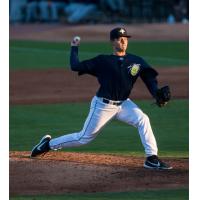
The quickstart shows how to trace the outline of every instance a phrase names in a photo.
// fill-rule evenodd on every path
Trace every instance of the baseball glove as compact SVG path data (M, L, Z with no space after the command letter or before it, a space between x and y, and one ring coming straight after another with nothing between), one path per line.
M159 107L163 107L164 106L168 103L171 98L171 94L169 86L165 86L157 90L156 97L156 103Z

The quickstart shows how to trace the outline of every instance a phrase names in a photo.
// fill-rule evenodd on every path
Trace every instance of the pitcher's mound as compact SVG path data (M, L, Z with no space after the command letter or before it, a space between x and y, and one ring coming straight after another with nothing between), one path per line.
M110 192L131 191L147 189L170 188L188 187L188 158L168 158L162 159L174 167L172 170L167 170L163 171L159 170L152 170L144 169L143 166L144 158L140 158L131 156L121 156L83 153L50 152L43 156L39 157L33 159L29 158L30 152L10 152L10 195L22 195L45 194L54 194L92 192Z

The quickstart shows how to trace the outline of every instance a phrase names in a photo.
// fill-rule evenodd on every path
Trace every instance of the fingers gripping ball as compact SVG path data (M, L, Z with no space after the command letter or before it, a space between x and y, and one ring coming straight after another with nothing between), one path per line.
M80 44L81 38L79 36L75 36L72 41L71 44L73 46L78 46Z
M75 42L80 42L81 38L79 36L75 36L73 40Z
M157 90L156 97L156 103L159 107L163 107L164 106L168 103L171 98L171 94L169 86L165 86Z

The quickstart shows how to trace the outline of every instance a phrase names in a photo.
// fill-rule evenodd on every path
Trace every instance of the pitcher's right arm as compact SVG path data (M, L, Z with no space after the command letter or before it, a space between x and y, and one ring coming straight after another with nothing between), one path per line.
M74 42L74 38L73 41L71 43L70 61L70 66L72 71L74 71L78 72L79 75L86 74L90 74L96 76L97 74L97 70L99 65L99 61L98 56L94 58L86 60L80 62L79 60L78 53L78 47L80 43L80 41Z

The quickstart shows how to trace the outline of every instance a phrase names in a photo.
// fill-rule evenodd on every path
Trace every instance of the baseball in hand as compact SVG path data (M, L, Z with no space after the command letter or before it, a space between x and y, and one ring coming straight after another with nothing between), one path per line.
M73 40L76 42L80 42L81 38L79 36L75 36Z
M79 45L81 38L79 36L75 36L73 39L72 44L73 45L75 46Z

